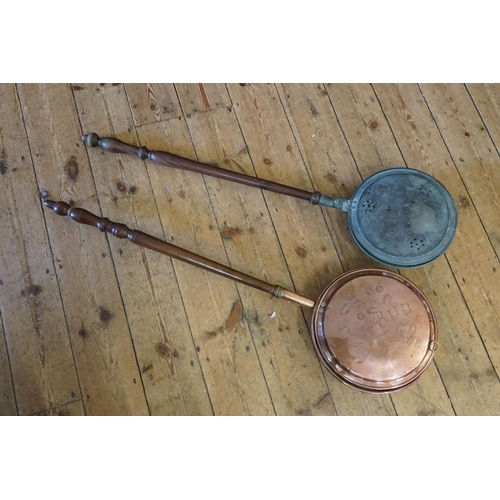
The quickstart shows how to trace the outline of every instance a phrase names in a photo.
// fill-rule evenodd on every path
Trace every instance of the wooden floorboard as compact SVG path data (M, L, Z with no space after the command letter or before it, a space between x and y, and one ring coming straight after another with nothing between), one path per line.
M159 254L145 251L129 244L125 241L110 237L109 242L122 297L124 302L140 370L140 377L135 380L143 384L152 415L204 415L212 413L212 409L173 268L170 261ZM88 151L97 193L101 202L105 216L158 237L165 238L144 162L131 156L121 157L111 154L101 155L102 150L92 149ZM79 116L84 132L98 131L103 135L115 136L132 143L138 142L124 85L97 87L87 84L73 85ZM144 94L148 95L149 87L144 86ZM97 232L93 236L102 239L102 235Z
M10 363L5 338L3 323L0 320L0 402L0 415L11 416L18 415L18 413L13 384Z
M136 382L141 379L113 263L106 238L95 238L95 229L76 224L44 210L47 232L50 240L71 341L87 414L147 414L149 410L142 385ZM70 85L17 85L39 188L48 196L81 206L97 213L101 212L86 149L81 140L82 133Z
M500 84L83 84L0 84L0 414L53 416L110 415L500 415L500 286L498 282L500 246ZM449 189L460 213L457 235L445 255L426 267L400 271L424 292L434 307L438 322L440 348L426 373L416 383L397 394L373 396L346 387L326 371L317 358L309 334L310 310L141 248L54 214L42 206L41 196L77 205L313 299L341 272L361 267L382 267L360 251L350 236L346 214L266 191L156 165L149 161L86 147L80 135L94 132L153 149L160 149L220 167L303 189L348 198L365 178L385 168L405 166L430 173Z
M351 99L340 101L339 96L346 93L349 88L337 86L333 88L315 85L300 86L296 85L283 85L282 90L283 100L295 129L305 161L309 168L315 181L315 186L322 192L328 193L332 190L347 198L364 179L378 170L371 165L377 164L375 154L364 163L358 159L356 165L353 159L358 151L365 148L366 135L372 132L373 121L362 133L352 134L350 130L343 130L342 126L357 124L361 121L367 121ZM433 365L425 378L412 388L397 395L378 397L386 400L386 407L393 409L399 414L449 414L453 413L444 387ZM382 267L361 254L351 239L341 237L349 232L345 214L325 209L324 211L343 259L345 268L352 269L363 267ZM357 116L352 116L347 124L344 119L339 121L336 114L341 115L354 109L358 111ZM360 94L370 90L368 86L355 86L351 91ZM348 394L347 406L352 399ZM325 173L324 165L329 165ZM368 401L373 401L374 397L369 397ZM381 130L385 124L380 123ZM404 164L398 159L400 165Z
M271 301L262 293L244 286L238 286L242 304L276 412L280 414L331 414L335 412L330 394L307 334L307 326L299 308L281 301ZM251 269L252 274L262 279L288 287L292 286L286 263L265 198L260 191L207 177L205 181L229 263L236 269ZM252 175L255 175L253 164L235 115L229 95L224 85L212 86L178 86L178 92L184 112L188 115L187 123L198 160ZM267 243L264 248L260 243L262 236ZM199 108L204 109L205 113L194 113Z
M459 223L456 237L446 253L445 259L439 259L427 269L410 271L409 277L421 272L429 274L429 287L422 286L423 291L436 302L435 306L442 315L440 322L443 349L436 361L456 412L462 414L474 413L484 415L499 411L500 394L497 374L490 358L491 354L485 347L484 338L497 335L498 323L488 322L482 330L478 322L481 318L475 312L489 297L481 292L481 282L493 273L492 269L498 261L477 213L471 205L460 201L468 195L463 181L420 90L417 85L374 85L375 91L408 167L421 169L434 176L444 184L455 199L459 213ZM491 283L491 293L498 293L498 284ZM465 287L474 287L474 292L467 296ZM431 272L434 266L439 272Z
M45 228L44 215L32 161L31 150L27 140L24 122L15 85L3 85L0 94L1 148L5 169L1 177L0 192L2 207L0 214L1 240L0 251L0 291L2 303L1 313L8 356L2 357L5 364L9 359L19 414L24 415L37 413L81 397L80 389L55 269L55 265Z
M235 283L184 263L173 262L176 274L215 414L241 414L264 415L273 414L274 410L262 369L251 336L248 319L244 315L240 296ZM227 265L227 257L203 178L199 175L147 165L163 228L167 238L175 244ZM141 127L139 135L142 144L151 149L163 149L188 158L196 158L185 119L166 121ZM247 380L252 380L252 384L247 384Z

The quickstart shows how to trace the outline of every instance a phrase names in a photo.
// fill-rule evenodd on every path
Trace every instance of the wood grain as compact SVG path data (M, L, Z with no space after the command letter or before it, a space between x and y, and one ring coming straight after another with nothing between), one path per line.
M500 86L496 84L144 84L87 84L0 84L0 414L5 415L410 415L500 415L499 353L498 210L500 131ZM382 267L363 255L350 236L347 214L299 200L191 172L179 172L135 157L109 153L83 145L80 134L92 131L151 149L165 150L229 170L307 190L349 197L364 178L385 168L406 166L428 172L448 187L458 207L459 225L455 239L445 254L424 268L401 271L430 299L438 320L440 350L421 379L401 392L383 396L368 395L343 386L322 367L312 347L309 332L310 311L252 289L59 217L41 205L40 194L85 208L267 281L275 282L313 299L341 272L357 267Z
M313 183L314 188L330 196L340 196L349 199L362 181L338 123L324 86L316 84L283 84L277 86L281 100L300 150L304 163ZM363 267L382 267L363 253L353 240L350 234L347 214L335 209L323 208L322 211L343 266L345 270Z
M228 90L257 176L303 189L313 190L311 180L302 160L299 150L274 85L249 85L230 84ZM285 257L297 290L311 297L317 297L320 293L333 278L342 272L342 267L321 210L318 206L313 206L302 200L298 200L273 193L264 193ZM293 234L293 238L288 237Z
M309 338L308 328L301 311L296 305L279 301L270 301L268 297L247 287L237 285L243 307L268 386L274 406L278 415L315 414L335 414L333 402ZM205 176L205 182L228 259L232 267L245 270L267 281L291 288L293 285L262 191ZM191 114L186 120L198 160L250 175L256 175L224 85L204 85L201 91L199 84L178 87L181 104L186 113L193 106L200 108L206 100L216 101L219 105L208 112Z
M485 345L489 340L494 346L497 327L492 323L484 321L481 314L476 314L476 310L492 315L496 314L488 301L488 295L498 289L494 283L489 289L482 283L489 282L492 269L498 261L476 211L471 205L465 206L459 202L461 196L466 197L467 191L417 85L377 85L374 89L394 134L408 167L421 169L434 176L444 184L453 196L459 211L459 222L456 237L445 255L451 269L446 270L441 259L424 270L432 280L428 283L433 287L422 289L434 303L437 310L447 311L445 318L440 321L441 340L443 349L439 354L440 371L456 412L460 414L470 414L471 409L478 414L498 414L500 397L497 372L492 362L496 350L486 351ZM433 267L442 266L439 272L430 274Z
M355 176L356 172L354 165L333 115L332 109L325 92L316 85L294 85L277 85L278 95L283 107L282 113L290 124L291 129L302 158L302 162L311 179L314 188L330 196L350 197L355 189L354 185L359 183L359 177L354 179L351 171L344 179L338 170L342 161L353 167ZM341 415L387 415L394 414L394 408L389 396L380 396L360 394L354 394L325 372L337 412ZM346 213L333 209L315 209L321 211L328 228L329 233L341 260L343 270L365 267L379 267L362 253L350 237Z
M10 362L7 349L5 335L2 319L0 315L0 416L14 416L18 414L11 372Z
M181 116L182 114L173 84L161 84L151 83L147 84L137 83L127 83L125 86L133 118L135 125L139 126ZM99 91L105 91L109 90L109 85L104 88L100 88ZM121 87L121 86L114 84L112 85Z
M486 129L495 144L497 151L500 151L500 84L496 83L486 83L484 84L476 83L474 84L467 84L466 87L473 100L474 104L478 111L484 123ZM480 125L480 132L484 132L482 131Z
M81 397L51 252L47 237L41 206L19 103L14 85L1 85L0 90L0 152L3 167L0 185L0 198L2 202L0 213L0 230L2 242L0 246L0 305L19 414L26 415L36 413Z
M37 416L85 416L84 406L82 400L80 400L64 405L58 407L52 408L48 410L37 414Z
M133 247L129 243L110 238L110 246L141 372L141 376L152 415L203 415L212 414L211 405L175 275L170 259L156 253ZM102 202L104 215L147 233L164 237L145 163L140 160L126 155L102 154L101 150L87 148L98 195ZM124 140L136 143L137 135L132 125L132 119L123 86L108 86L97 91L93 85L80 84L81 90L75 93L80 120L85 131L98 130L103 134L115 134ZM95 238L103 238L97 233Z
M500 217L500 180L499 155L465 86L461 84L422 84L420 88L432 115L437 124L456 167L462 179L468 195L459 199L461 206L471 202L476 209L498 257L500 253L500 232L498 228L498 221Z
M354 163L351 151L358 148L356 144L347 143L338 122L327 91L324 86L315 84L301 85L278 85L279 91L306 164L319 189L326 189L328 184L335 186L334 195L349 197L363 180ZM388 414L395 412L402 415L410 407L413 414L428 412L427 404L431 404L439 414L452 414L444 387L433 367L417 382L417 386L424 386L423 392L434 393L435 397L413 397L414 391L404 391L404 398L399 397L379 396L376 404L384 408ZM349 269L364 267L383 267L373 262L361 252L350 236L346 214L332 210L325 209L324 211L344 264ZM395 403L402 399L413 399L400 405ZM348 407L352 404L346 399L343 404ZM433 376L428 377L430 371L434 371Z
M405 166L403 158L371 85L364 85L329 85L325 86L344 135L362 178L366 178L385 168ZM436 365L434 363L421 379L407 391L392 395L392 400L399 415L453 415L454 411L451 405L444 385ZM411 278L419 287L429 289L425 282L429 280L424 268L402 271L403 276ZM441 333L441 324L448 319L437 311L438 329ZM433 274L443 263L441 258L439 263L433 263Z
M473 272L462 270L455 272L461 284L462 292L467 301L473 308L473 315L497 374L500 374L500 339L494 326L500 324L500 289L495 269L499 269L500 235L498 228L498 222L500 215L500 158L490 137L485 130L484 124L464 86L457 85L422 85L423 94L435 119L462 181L467 194L459 195L458 202L461 211L473 216L477 213L491 244L483 240L481 244L481 256L472 254L476 266Z
M234 282L180 262L173 262L176 274L215 415L267 415L275 413L261 366L254 344L238 291ZM154 164L147 164L154 195L166 238L177 245L226 265L228 261L202 176L191 172L173 171ZM165 150L184 157L196 159L184 119L166 121L143 126L139 131L140 143L151 149Z
M105 238L95 238L91 228L70 224L64 224L54 213L47 213L45 217L66 317L87 414L95 415L148 414L148 409L142 385L135 382L141 379L120 294L114 267L109 255L109 247ZM80 139L82 132L79 124L70 85L41 85L25 84L18 87L39 188L52 196L72 204L79 204L95 212L100 212L86 151Z

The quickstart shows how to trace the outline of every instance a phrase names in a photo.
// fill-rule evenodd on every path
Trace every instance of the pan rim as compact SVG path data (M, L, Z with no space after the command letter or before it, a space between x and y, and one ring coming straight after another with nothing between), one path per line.
M397 167L382 170L373 174L363 181L352 196L348 217L348 223L351 234L358 246L364 253L375 261L390 267L408 269L422 267L432 262L442 255L448 249L452 242L456 233L458 222L458 215L455 203L452 196L443 184L432 176L422 171L405 167ZM445 200L449 215L448 226L439 244L430 251L419 256L406 257L394 255L379 249L374 245L368 241L363 232L358 221L358 203L364 193L369 186L382 177L386 177L394 174L416 175L424 178L436 187Z
M345 385L362 392L374 394L387 394L400 391L416 382L428 368L434 356L434 350L428 348L419 363L408 373L397 379L385 381L370 380L359 376L353 372L349 373L349 369L341 364L329 346L329 350L334 362L328 358L320 342L319 324L322 313L321 309L325 307L324 297L335 287L339 290L347 283L361 276L382 276L392 278L409 287L420 299L429 317L429 342L438 340L438 332L436 318L430 303L422 291L410 280L396 273L384 269L370 268L363 268L348 271L335 278L325 289L316 302L311 319L311 334L312 342L319 359L328 371L337 379Z

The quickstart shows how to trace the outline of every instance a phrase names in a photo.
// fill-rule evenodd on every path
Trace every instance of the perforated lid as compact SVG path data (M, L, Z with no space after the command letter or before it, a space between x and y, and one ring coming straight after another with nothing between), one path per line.
M417 267L430 263L442 254L452 242L457 226L457 213L455 204L450 194L442 184L430 175L416 170L404 168L396 168L379 172L362 183L351 199L349 215L349 224L352 235L362 250L375 260L392 267L407 268Z

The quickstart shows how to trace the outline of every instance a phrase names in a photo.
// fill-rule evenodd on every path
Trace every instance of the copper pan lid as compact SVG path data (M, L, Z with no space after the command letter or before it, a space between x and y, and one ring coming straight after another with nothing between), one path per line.
M335 279L325 290L316 303L312 319L312 334L313 342L320 358L331 373L348 386L369 393L388 393L398 391L415 382L423 373L429 364L438 345L435 315L427 299L415 284L398 274L380 269L361 269L347 272Z

